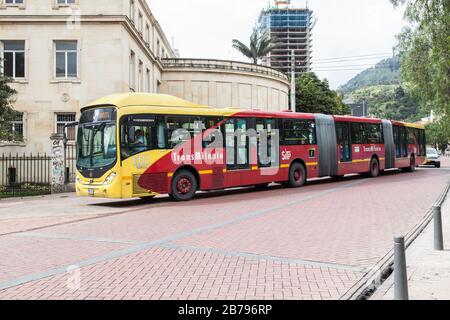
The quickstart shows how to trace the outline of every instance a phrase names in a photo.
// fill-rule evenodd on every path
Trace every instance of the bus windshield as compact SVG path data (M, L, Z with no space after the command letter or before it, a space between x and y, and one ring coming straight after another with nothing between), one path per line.
M101 123L81 124L78 131L78 149L77 166L84 168L100 168L112 165L116 162L117 158L116 127L116 122L103 122Z

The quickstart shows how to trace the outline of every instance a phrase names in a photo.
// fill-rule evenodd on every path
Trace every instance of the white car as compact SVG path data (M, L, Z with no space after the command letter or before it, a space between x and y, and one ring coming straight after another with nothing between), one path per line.
M426 162L423 164L428 165L433 165L437 168L440 168L441 166L441 161L440 156L437 150L433 148L427 148L427 155Z

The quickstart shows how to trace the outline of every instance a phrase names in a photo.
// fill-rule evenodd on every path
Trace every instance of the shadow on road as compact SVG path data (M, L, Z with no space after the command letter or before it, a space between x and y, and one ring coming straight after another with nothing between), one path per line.
M281 191L287 194L297 193L305 188L329 184L331 189L337 184L365 179L382 183L386 183L387 181L382 179L389 177L398 177L399 179L409 173L401 170L388 170L380 173L380 176L376 179L371 179L364 175L358 174L349 175L342 178L333 178L329 177L323 178L318 178L308 181L304 188L296 189L287 188L277 184L273 184L263 190L256 190L253 186L221 190L215 190L207 192L199 192L192 201L199 206L198 200L217 198L216 204L230 201L229 197L239 195L248 195L248 200L265 197L266 198L271 195L278 196ZM161 207L170 206L186 206L187 202L173 202L169 196L160 196L152 199L134 199L119 201L88 204L91 206L115 208L125 208L140 207L148 205ZM435 169L431 167L420 167L414 174L414 178L421 178L427 173L431 171L437 172L448 171L448 168ZM400 182L396 178L395 181L388 181L390 182Z

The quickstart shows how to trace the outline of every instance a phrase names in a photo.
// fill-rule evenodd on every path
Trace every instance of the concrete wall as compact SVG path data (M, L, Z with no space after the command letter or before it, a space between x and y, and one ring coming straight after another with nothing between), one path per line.
M216 68L218 63L224 66L229 62L216 60L210 64L206 61L197 60L193 68L186 65L178 67L173 67L169 66L163 62L164 70L162 77L161 92L173 95L197 103L204 104L219 108L226 107L233 107L247 109L258 109L264 111L279 111L288 109L288 100L289 84L286 78L280 74L269 75L259 71L265 70L258 66L258 72L241 71L248 67L253 67L244 64L240 67L226 69L224 68ZM242 64L233 62L233 66Z

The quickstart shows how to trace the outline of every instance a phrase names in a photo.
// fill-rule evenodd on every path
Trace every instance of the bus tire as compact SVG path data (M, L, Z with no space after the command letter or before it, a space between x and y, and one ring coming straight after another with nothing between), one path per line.
M172 179L171 186L171 191L170 195L173 200L178 201L187 201L191 200L194 196L197 190L198 186L198 182L195 176L190 171L186 170L182 170L177 172Z
M416 170L416 165L415 158L416 157L412 156L410 162L410 166L407 168L406 169L407 172L415 172Z
M378 177L380 173L380 166L378 161L376 158L372 158L370 165L369 177L374 178Z
M306 182L306 170L304 166L300 163L296 162L291 165L289 172L289 179L287 185L291 188L296 188L304 186Z

